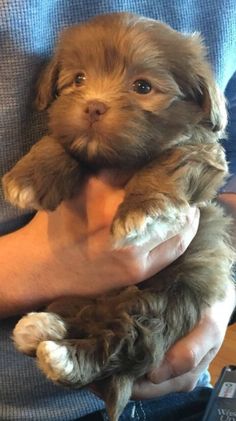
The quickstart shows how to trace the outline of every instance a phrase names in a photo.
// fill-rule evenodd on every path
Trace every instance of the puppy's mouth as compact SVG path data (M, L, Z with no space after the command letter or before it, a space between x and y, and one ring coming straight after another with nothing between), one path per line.
M86 138L88 143L97 139L98 137L100 140L104 139L102 140L106 141L106 135L103 122L99 121L89 121L88 119L84 125L85 127L81 129L81 133L85 140Z
M96 167L109 167L114 165L114 163L120 160L118 154L114 148L111 144L111 139L103 134L101 130L98 130L98 124L91 124L87 130L81 131L80 135L74 139L70 146L70 151L75 158L78 159L86 164L92 165Z

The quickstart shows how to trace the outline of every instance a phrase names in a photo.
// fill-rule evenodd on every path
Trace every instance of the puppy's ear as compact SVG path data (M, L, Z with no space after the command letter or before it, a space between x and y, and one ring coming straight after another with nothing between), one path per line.
M185 85L185 89L191 98L198 103L204 112L204 123L208 124L214 132L223 132L226 126L227 122L226 102L224 96L216 84L214 76L207 59L206 60L207 52L206 47L205 47L201 37L199 34L193 34L188 40L188 47L187 56L188 62L185 63L185 76L189 83L189 86Z
M194 98L198 103L201 107L204 112L204 122L210 126L213 132L223 132L226 126L227 122L226 102L224 96L219 89L214 80L213 76L207 75L199 75L198 80L199 80L199 84L197 88L194 92Z
M36 88L37 92L35 102L35 106L37 110L42 111L46 109L55 98L57 94L57 82L59 71L59 67L57 55L55 55L51 60L43 71L39 78Z

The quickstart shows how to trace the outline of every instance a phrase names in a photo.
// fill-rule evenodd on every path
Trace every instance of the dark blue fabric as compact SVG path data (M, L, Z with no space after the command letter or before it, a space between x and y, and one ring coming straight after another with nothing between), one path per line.
M231 174L236 174L236 71L231 79L228 84L225 92L228 102L228 126L227 130L228 134L228 139L225 143L225 147L227 151L227 155L230 163L230 170ZM232 191L236 192L236 181L231 189ZM235 20L235 27L236 25L236 18Z
M201 421L205 411L207 403L211 394L212 390L211 388L197 387L194 391L186 393L172 393L159 399L143 401L129 404L120 418L120 421L124 421L131 420L132 415L134 420L159 421Z

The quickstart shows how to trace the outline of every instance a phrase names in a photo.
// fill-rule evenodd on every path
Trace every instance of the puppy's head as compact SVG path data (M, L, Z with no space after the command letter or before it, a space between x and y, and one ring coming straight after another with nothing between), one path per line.
M188 141L192 137L194 128L201 126L213 134L222 131L226 123L224 102L215 84L209 67L205 59L205 49L198 35L185 36L156 21L129 14L110 14L96 17L87 23L67 29L61 36L53 58L40 78L36 103L39 110L49 107L49 126L53 136L57 137L78 158L96 166L139 166L151 160L164 150L182 142Z

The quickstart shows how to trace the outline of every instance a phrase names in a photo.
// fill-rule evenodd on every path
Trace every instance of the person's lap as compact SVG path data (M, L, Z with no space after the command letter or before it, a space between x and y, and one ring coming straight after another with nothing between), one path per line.
M193 391L189 392L172 393L157 399L141 401L130 401L121 416L120 421L134 420L139 421L202 421L204 413L212 391L212 387L206 387L198 386ZM108 421L108 417L105 411L99 411L101 412L96 412L80 419L80 421Z

